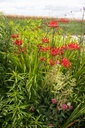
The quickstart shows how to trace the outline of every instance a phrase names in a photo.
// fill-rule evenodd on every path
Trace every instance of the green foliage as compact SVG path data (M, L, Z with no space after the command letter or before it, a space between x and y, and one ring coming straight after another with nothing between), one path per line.
M82 127L84 126L85 106L85 91L84 87L85 83L85 48L84 41L75 40L71 38L67 30L61 29L66 25L62 23L59 23L60 27L55 27L53 28L49 27L50 20L37 19L31 20L33 19L17 20L11 20L6 17L2 14L0 16L0 127L3 128L48 128L52 126L60 128L67 128L71 126L71 128ZM66 62L62 64L62 59L64 58ZM55 49L60 50L57 54ZM73 47L70 49L69 44ZM65 38L64 34L67 36ZM76 48L74 47L76 43ZM44 41L41 40L44 39Z
M58 103L65 103L72 98L74 86L76 86L76 79L72 77L72 76L69 71L64 74L60 71L59 72L60 67L58 64L57 66L53 66L51 70L48 72L47 72L46 76L45 80L46 78L45 82L45 86L48 86L46 87L51 89L49 90L54 93L54 98L55 96L58 101Z
M71 114L65 123L62 127L63 128L67 128L71 126L73 124L69 122L73 122L74 120L74 123L78 121L79 120L77 120L79 116L80 118L80 116L85 114L85 106L80 107L82 106L80 105L78 105Z

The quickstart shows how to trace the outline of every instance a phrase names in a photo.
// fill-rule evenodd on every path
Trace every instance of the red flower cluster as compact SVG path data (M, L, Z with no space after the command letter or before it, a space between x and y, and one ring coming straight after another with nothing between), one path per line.
M16 39L15 40L14 44L16 44L18 46L22 45L22 40L20 40L18 39L19 35L20 34L12 34L12 38ZM23 49L22 51L24 51Z
M47 25L51 28L55 28L58 27L58 22L54 20L53 20Z
M53 124L49 124L49 127L52 128L53 126Z
M63 66L67 68L70 68L71 63L70 62L67 58L63 58L61 63L62 63Z
M64 46L59 47L59 55L65 54L64 53L67 49L68 51L67 45L62 45Z
M53 60L51 58L49 61L50 65L54 65L55 64Z
M59 64L59 61L57 60L50 59L49 62L50 66L51 65Z
M66 104L62 104L61 106L63 110L67 110L68 109L68 105Z
M76 43L75 43L71 42L73 43L68 44L68 49L73 50L80 50L80 46Z
M63 54L66 49L67 51L67 46L65 44L64 46L53 48L50 49L50 54L51 56L62 55Z
M45 43L49 43L49 39L45 37L43 39L42 37L42 42Z
M20 40L16 39L14 43L19 46L22 45L22 40Z
M61 17L60 22L65 23L69 23L69 20L64 18L62 18Z
M74 107L71 105L66 104L62 104L56 108L59 110L64 110L62 111L70 110Z
M19 34L12 34L12 38L18 38L19 36Z
M47 37L43 37L42 39L42 43L38 45L37 45L39 49L39 52L47 52L47 58L49 57L49 64L51 65L60 64L64 67L66 68L70 68L71 64L70 60L67 59L69 58L66 58L63 56L67 54L63 54L66 52L64 51L73 50L80 50L80 47L77 43L73 42L72 42L68 44L66 44L62 46L56 47L57 46L52 47L50 46L49 39ZM58 27L58 21L54 20L53 20L49 22L48 25L50 28L54 28ZM69 22L69 20L64 18L62 18L61 17L60 22L67 23ZM44 56L42 57L40 57L40 61L42 62L46 60L47 60L47 62L48 64L48 59L45 58ZM44 54L46 53L42 53L42 55Z
M65 104L62 104L61 107L64 111L70 109L74 108L73 107L73 106Z
M37 48L39 48L41 52L47 52L48 51L50 56L48 56L52 58L49 58L49 64L51 65L60 64L64 67L66 68L70 68L71 64L71 63L68 59L63 57L63 53L64 55L65 51L70 50L80 50L80 46L76 43L72 43L74 42L71 43L67 45L64 45L60 47L55 47L45 46L39 45L41 46ZM43 61L47 59L41 58L40 61ZM47 38L46 39L47 41ZM44 40L43 41L44 43Z
M52 104L56 104L57 102L57 100L56 99L52 99Z
M38 48L41 50L39 51L45 52L49 50L49 47L40 46L42 47Z
M40 61L42 62L46 60L46 58L42 56L41 58L40 56Z
M51 56L55 56L59 53L59 49L57 48L51 48L50 50L50 54Z

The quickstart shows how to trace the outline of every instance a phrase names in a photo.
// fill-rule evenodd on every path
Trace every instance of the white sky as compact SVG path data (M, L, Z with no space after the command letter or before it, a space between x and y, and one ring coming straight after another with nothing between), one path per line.
M62 16L64 17L66 13L67 17L72 17L71 11L72 11L75 18L78 17L82 17L82 15L80 9L82 9L84 6L85 8L84 4L85 6L85 0L0 0L0 11L4 12L6 14L14 14L21 15L36 16L49 16L62 17Z

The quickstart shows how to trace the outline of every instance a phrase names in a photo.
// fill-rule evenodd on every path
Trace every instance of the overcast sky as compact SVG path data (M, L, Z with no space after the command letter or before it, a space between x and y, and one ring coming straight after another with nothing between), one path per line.
M72 15L73 13L73 17L76 18L82 17L82 13L81 12L83 11L81 11L85 4L85 0L0 0L0 11L4 12L6 14L14 14L19 15L34 16L46 16L61 17L65 17L63 16L67 15L67 17L71 17L72 19ZM72 10L72 14L71 12Z

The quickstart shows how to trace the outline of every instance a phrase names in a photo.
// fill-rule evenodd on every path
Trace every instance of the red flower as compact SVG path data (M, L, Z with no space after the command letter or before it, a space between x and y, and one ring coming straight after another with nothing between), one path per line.
M67 110L68 109L68 105L66 104L62 104L61 106L63 110Z
M59 60L55 60L54 64L55 63L56 64L60 64Z
M61 17L60 22L67 23L69 22L69 20L64 18L62 18Z
M52 99L52 104L56 104L57 102L57 100L56 99Z
M16 39L15 42L15 44L19 46L22 45L22 40L20 40Z
M45 52L49 50L49 49L50 48L41 46L40 49L42 52Z
M12 34L12 38L18 38L19 36L19 34Z
M55 63L51 58L49 61L50 65L54 65Z
M43 39L42 37L42 42L45 43L49 43L49 39L45 37Z
M62 55L63 54L66 49L67 51L67 45L62 45L64 46L59 47L59 55Z
M42 56L41 58L40 56L40 60L41 62L46 60L46 58Z
M59 60L54 60L50 59L49 62L50 65L60 64Z
M50 124L49 127L53 127L53 124Z
M58 54L59 50L58 48L51 48L50 51L50 55L52 56L56 56Z
M77 43L73 43L73 42L69 44L68 43L68 48L71 50L79 50L80 48L80 47Z
M51 28L54 28L58 27L58 22L53 20L47 25Z
M69 60L67 58L63 58L62 61L62 65L67 68L70 68L70 64L71 64Z
M68 105L68 109L70 109L70 111L73 107L74 106Z

